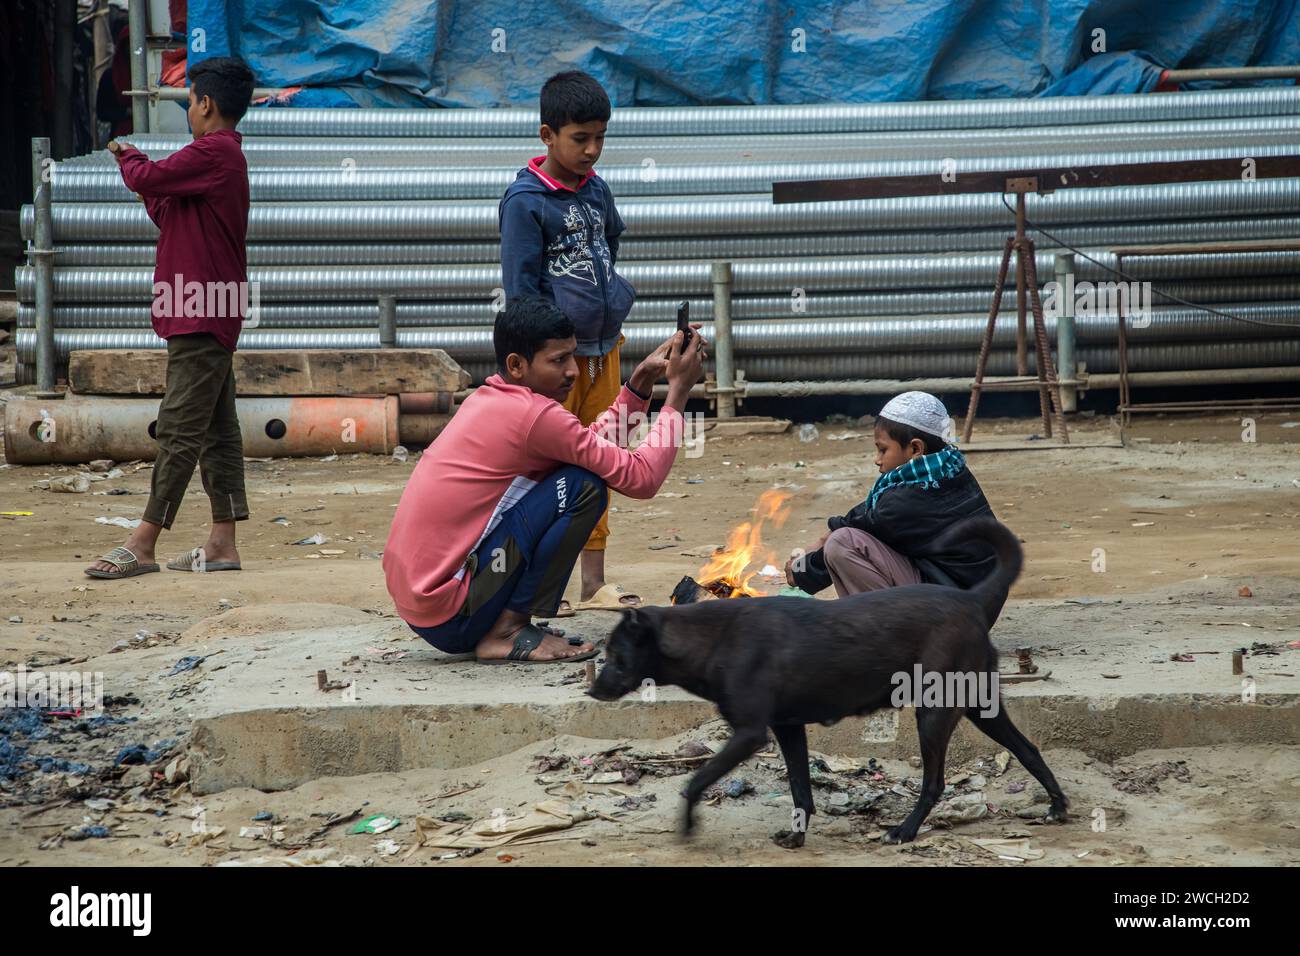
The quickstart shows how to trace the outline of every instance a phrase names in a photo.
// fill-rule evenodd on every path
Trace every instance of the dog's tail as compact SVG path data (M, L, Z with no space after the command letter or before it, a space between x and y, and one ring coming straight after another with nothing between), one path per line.
M969 590L981 603L990 626L996 621L1012 585L1019 575L1023 564L1023 553L1017 537L1010 529L992 517L977 517L961 522L945 534L936 544L939 551L958 542L974 539L986 541L995 551L996 565L992 572Z

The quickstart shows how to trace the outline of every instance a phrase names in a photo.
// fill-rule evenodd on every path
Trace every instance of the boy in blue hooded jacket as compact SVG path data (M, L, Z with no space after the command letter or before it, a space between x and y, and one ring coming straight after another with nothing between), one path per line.
M533 158L519 173L499 203L503 284L507 300L536 294L551 301L574 322L580 375L564 404L586 427L611 406L622 386L619 347L623 340L621 329L636 296L633 287L615 271L620 234L626 229L607 183L593 171L602 150L612 105L597 80L580 71L558 73L545 83L540 94L541 139L548 149L546 155ZM604 581L604 553L609 532L607 510L584 547L581 563L581 602L578 607L636 607L640 598Z

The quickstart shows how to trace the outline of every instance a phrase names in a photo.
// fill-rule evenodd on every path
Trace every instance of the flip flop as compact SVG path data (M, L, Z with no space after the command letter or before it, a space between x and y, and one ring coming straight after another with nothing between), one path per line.
M202 552L202 548L196 548L167 562L166 566L169 570L184 571L195 571L194 565L196 557ZM232 570L237 571L242 569L240 562L220 561L211 561L204 563L199 570L203 572L222 571Z
M607 583L596 592L590 600L578 603L575 607L575 611L596 609L617 611L640 607L642 603L640 596L625 590L622 586ZM627 602L623 599L633 598L634 602Z
M528 655L543 642L548 633L530 622L524 625L516 634L510 654L506 658L496 659L477 659L479 664L491 665L510 664L561 664L582 661L592 658L599 653L599 648L594 648L589 652L574 656L543 660L532 660ZM570 645L579 646L584 642L578 638L569 638Z
M98 560L107 562L116 566L118 570L114 571L108 571L88 568L83 572L88 576L99 579L116 579L130 577L146 573L157 572L161 569L157 563L141 564L133 552L123 546L118 546L101 556Z

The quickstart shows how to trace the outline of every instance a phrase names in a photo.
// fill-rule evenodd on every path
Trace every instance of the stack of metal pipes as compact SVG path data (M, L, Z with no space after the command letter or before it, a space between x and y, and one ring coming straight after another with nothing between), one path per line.
M1002 251L1015 219L1002 195L982 194L773 205L773 181L916 174L1287 155L1300 138L1300 88L1267 89L1027 100L615 110L598 170L611 186L626 224L617 267L638 291L622 355L628 369L672 331L677 302L686 299L709 337L718 296L729 296L734 366L750 382L808 382L806 393L837 390L833 382L971 376ZM258 327L244 329L240 348L375 348L380 346L380 297L396 297L397 346L444 348L479 381L492 372L491 326L501 303L497 203L525 161L541 152L536 110L256 110L240 124L250 169L249 278L259 289ZM1152 315L1129 332L1129 368L1140 372L1221 371L1300 366L1300 252L1269 251L1124 258L1124 272L1179 297L1264 324L1253 324L1154 298ZM155 227L104 152L56 163L52 179L54 349L60 362L74 349L163 347L150 328ZM1300 179L1236 181L1071 190L1028 197L1027 220L1100 263L1074 258L1074 282L1110 280L1114 246L1291 238L1300 235ZM1117 368L1115 311L1104 308L1074 319L1075 359L1093 374ZM19 377L31 381L37 346L34 266L17 269ZM1015 290L1010 281L987 373L1015 373ZM157 160L185 146L184 138L146 134L127 139ZM1058 243L1033 230L1040 284L1053 280ZM713 284L716 262L730 262L730 287ZM36 236L36 210L22 211L24 237Z

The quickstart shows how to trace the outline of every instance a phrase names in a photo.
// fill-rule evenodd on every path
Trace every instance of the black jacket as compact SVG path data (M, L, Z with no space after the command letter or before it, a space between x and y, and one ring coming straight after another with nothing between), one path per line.
M868 513L865 500L846 515L828 518L828 526L832 531L847 526L865 531L910 559L918 568L923 581L966 589L990 574L996 563L992 549L986 542L975 540L962 542L944 551L935 549L935 542L952 524L977 515L993 516L993 512L976 480L967 467L954 478L943 482L940 488L924 489L917 485L898 485L883 491L873 512ZM833 583L824 561L823 550L804 555L804 570L794 572L795 584L809 594L816 594Z

